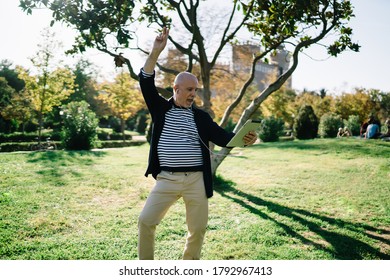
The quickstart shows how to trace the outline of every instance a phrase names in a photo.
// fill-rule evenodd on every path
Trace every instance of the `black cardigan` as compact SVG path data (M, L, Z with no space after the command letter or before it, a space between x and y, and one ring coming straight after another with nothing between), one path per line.
M158 93L154 82L155 74L150 77L146 77L140 72L139 77L140 86L143 96L152 118L153 125L149 156L148 167L144 176L151 174L156 179L157 176L161 171L157 150L157 146L161 135L165 120L165 115L174 105L173 98L167 100ZM209 198L213 196L213 181L211 169L211 162L209 148L209 141L224 148L235 134L227 132L212 120L208 113L192 105L192 109L194 113L194 118L201 141L201 146L203 161L203 175L205 188L207 197Z

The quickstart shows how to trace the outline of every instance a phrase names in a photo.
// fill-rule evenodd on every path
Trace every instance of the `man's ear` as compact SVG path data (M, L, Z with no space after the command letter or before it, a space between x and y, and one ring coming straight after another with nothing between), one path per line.
M173 87L174 93L178 94L179 86L178 85L174 85Z

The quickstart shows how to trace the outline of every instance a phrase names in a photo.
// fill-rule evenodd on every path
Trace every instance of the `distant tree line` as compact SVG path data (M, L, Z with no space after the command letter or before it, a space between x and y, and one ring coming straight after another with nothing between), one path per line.
M137 84L126 72L120 71L113 81L97 82L97 74L91 62L84 60L80 60L73 69L69 68L56 68L33 76L31 71L20 66L14 66L9 60L2 60L0 66L0 133L25 132L38 131L42 121L43 128L60 129L63 124L63 106L73 102L85 101L99 119L99 127L110 127L119 132L126 130L137 130L144 134L148 120L148 113ZM352 116L355 123L363 123L369 116L374 116L382 123L389 117L390 107L390 94L379 90L371 89L357 89L353 92L345 92L341 94L328 94L325 89L318 92L304 90L300 92L282 88L267 98L251 118L266 119L271 117L282 121L284 129L293 132L294 126L298 126L296 120L302 108L310 106L319 123L321 117L330 115L337 116L341 121L342 127ZM216 120L221 120L223 112L218 110L231 102L231 97L226 87L235 86L228 72L224 77L221 73L215 80L216 95L212 98ZM232 113L227 129L232 129L242 113L238 110ZM356 124L351 129L356 133ZM45 76L47 81L42 82ZM255 89L251 89L255 95Z

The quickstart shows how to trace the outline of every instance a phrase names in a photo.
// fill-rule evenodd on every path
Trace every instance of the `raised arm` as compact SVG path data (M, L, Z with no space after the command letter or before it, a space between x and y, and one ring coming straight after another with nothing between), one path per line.
M154 42L153 47L145 63L143 68L144 72L149 73L153 73L155 67L159 56L166 46L169 34L169 29L165 27L164 26L162 33L156 37L155 41Z

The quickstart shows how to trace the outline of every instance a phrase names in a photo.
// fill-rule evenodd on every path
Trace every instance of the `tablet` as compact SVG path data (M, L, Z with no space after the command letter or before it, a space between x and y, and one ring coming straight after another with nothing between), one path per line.
M260 126L261 122L262 121L252 120L248 120L239 130L235 135L229 142L229 143L225 146L230 148L233 147L244 147L245 145L244 141L243 140L244 136L250 131L254 131Z

